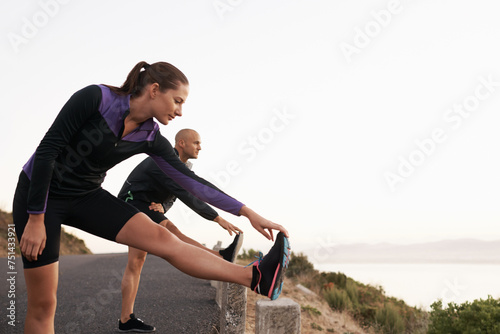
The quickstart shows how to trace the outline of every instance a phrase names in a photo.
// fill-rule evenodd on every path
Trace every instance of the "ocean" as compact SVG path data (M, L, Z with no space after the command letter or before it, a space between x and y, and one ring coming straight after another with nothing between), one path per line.
M485 299L490 295L494 298L500 298L500 264L431 264L421 263L411 264L389 263L363 264L357 263L353 264L345 263L325 263L314 265L317 270L331 272L341 272L359 282L376 286L382 286L387 296L395 297L403 300L409 305L419 307L430 311L430 305L440 298L446 306L449 302L461 303L478 299Z

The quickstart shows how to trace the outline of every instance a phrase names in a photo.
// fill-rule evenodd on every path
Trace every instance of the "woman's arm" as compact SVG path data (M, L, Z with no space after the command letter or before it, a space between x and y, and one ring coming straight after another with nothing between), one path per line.
M226 194L209 182L199 177L186 167L177 157L167 139L158 134L156 148L160 150L160 155L150 154L161 169L166 174L182 187L204 202L211 204L220 209L236 215L243 215L249 219L253 227L268 239L274 240L272 229L280 230L289 238L288 232L283 226L274 223L264 218L240 202Z
M33 157L32 166L28 163L25 169L31 181L28 196L28 213L38 214L45 212L46 201L51 180L55 164L55 160L64 147L68 145L73 136L93 113L98 112L99 105L102 97L102 93L99 87L95 86L89 86L75 93L63 107L40 143Z
M99 86L90 86L75 93L64 106L56 118L54 122L42 140L30 162L23 168L30 179L30 188L28 194L28 208L29 218L20 241L20 249L24 256L30 261L37 260L38 255L40 255L45 247L46 235L44 221L47 200L49 188L55 164L55 160L65 146L68 145L71 139L74 134L88 118L91 114L97 111L101 100L101 92Z

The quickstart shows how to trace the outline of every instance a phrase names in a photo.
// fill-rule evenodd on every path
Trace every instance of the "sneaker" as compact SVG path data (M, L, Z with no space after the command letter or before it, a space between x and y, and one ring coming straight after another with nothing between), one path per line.
M219 250L219 253L226 261L233 262L233 264L236 259L237 255L240 250L243 243L243 235L241 232L240 234L236 234L236 235L232 243L226 248L222 250Z
M127 322L123 323L119 319L119 327L118 331L121 332L134 332L147 333L156 331L156 328L152 326L146 324L140 319L136 318L133 312L130 316L130 318Z
M266 256L262 258L262 253L260 254L260 258L253 263L253 276L251 285L251 289L255 292L268 297L272 300L277 299L281 293L285 271L289 264L290 246L289 241L282 232L279 232L274 245Z

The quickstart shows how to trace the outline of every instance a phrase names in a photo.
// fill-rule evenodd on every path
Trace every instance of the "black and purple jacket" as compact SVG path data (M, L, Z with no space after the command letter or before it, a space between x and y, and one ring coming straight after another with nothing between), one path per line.
M225 193L209 182L199 177L185 166L177 157L169 141L160 134L158 125L151 118L122 138L124 120L129 113L130 95L124 96L117 95L104 85L91 85L75 93L63 107L33 155L22 168L30 180L30 188L28 196L28 213L45 213L47 196L62 197L85 195L100 188L107 171L120 162L138 153L146 153L153 158L162 171L197 198L227 212L238 215L243 204Z

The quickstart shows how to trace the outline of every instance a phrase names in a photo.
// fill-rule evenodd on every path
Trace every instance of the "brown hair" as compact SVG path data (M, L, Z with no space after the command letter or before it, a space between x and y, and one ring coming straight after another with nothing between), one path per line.
M161 91L163 92L169 89L177 89L180 83L181 84L189 85L187 77L178 69L174 66L166 62L157 62L150 65L146 61L141 61L135 65L128 75L126 80L121 87L118 87L106 85L108 87L115 93L121 95L125 95L132 94L132 96L137 97L141 95L143 88L149 84L158 83Z

